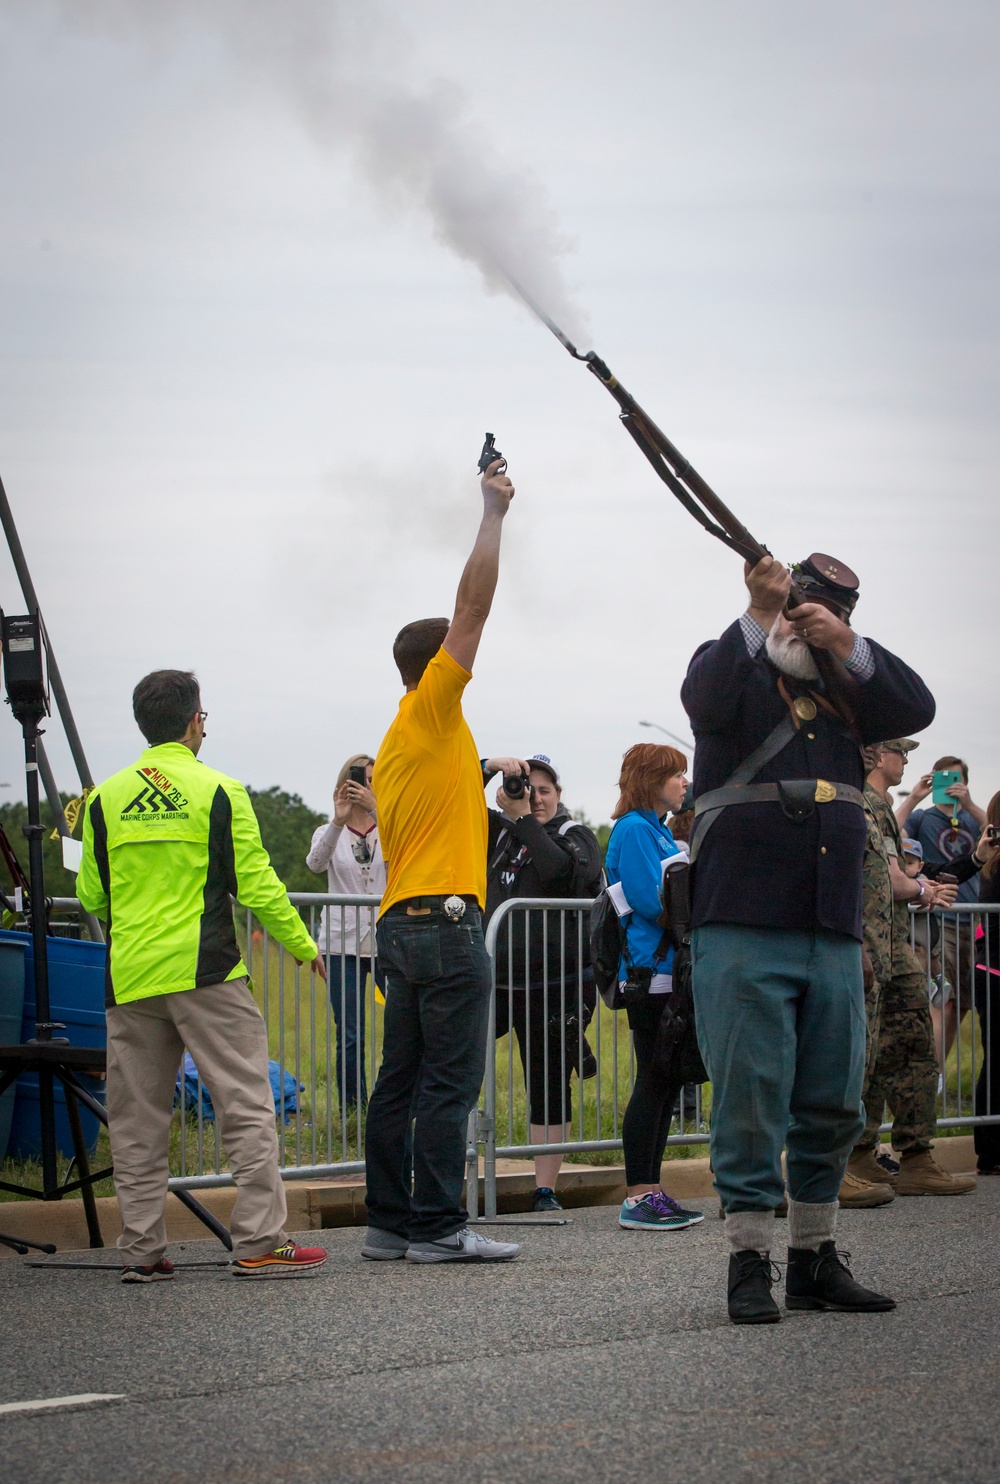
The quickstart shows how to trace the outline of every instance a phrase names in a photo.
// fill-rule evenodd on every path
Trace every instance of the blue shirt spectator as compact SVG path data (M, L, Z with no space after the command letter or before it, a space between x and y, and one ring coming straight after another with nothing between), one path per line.
M670 831L651 808L631 810L619 818L610 837L605 864L609 885L620 884L631 913L625 918L628 952L634 966L651 968L654 973L650 993L669 993L674 949L670 945L663 954L656 953L664 934L657 920L662 913L661 888L664 868L667 861L681 852ZM618 973L622 981L628 976L624 956Z
M959 808L957 829L953 827L951 811L934 806L927 809L915 809L904 823L904 832L922 846L924 860L931 864L947 864L967 855L975 849L980 836L980 825L974 816L964 808ZM979 894L979 876L975 875L960 885L957 896L958 901L977 901Z

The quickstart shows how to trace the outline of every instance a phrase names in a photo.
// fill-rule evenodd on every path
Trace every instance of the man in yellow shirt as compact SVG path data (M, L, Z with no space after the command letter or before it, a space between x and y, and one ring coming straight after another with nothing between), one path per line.
M467 1119L483 1078L491 977L481 924L486 892L487 815L479 757L461 705L497 584L502 524L515 491L498 458L481 479L485 513L459 585L453 619L422 619L401 629L392 651L407 693L377 755L372 782L388 874L377 930L377 951L387 976L382 1065L369 1105L366 1132L368 1231L362 1251L370 1259L424 1262L510 1260L520 1252L517 1244L496 1242L469 1230L461 1202Z

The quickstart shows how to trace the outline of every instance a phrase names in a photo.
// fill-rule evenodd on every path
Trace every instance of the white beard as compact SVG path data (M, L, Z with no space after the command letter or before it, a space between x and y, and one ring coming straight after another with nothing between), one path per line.
M795 635L789 634L779 638L773 629L767 634L766 645L767 655L777 668L790 677L802 681L818 681L819 672L814 659L806 643Z

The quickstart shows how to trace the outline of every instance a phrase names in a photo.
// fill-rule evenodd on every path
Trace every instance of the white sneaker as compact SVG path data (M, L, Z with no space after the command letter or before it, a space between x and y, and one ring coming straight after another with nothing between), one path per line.
M496 1241L466 1227L446 1237L434 1241L410 1242L405 1255L407 1261L423 1263L458 1262L495 1262L513 1260L520 1252L520 1244Z

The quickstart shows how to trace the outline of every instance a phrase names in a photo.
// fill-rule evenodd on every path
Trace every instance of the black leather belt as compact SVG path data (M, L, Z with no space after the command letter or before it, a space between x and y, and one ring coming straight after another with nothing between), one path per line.
M467 905L479 908L478 898L471 894L448 894L414 897L397 901L388 909L388 913L401 912L417 915L445 911L445 903L453 901L457 898Z
M702 795L696 800L695 817L736 804L754 804L764 802L778 802L787 817L799 824L813 813L816 805L837 801L847 802L863 809L863 797L861 791L850 785L829 782L822 779L800 779L775 782L725 786Z

